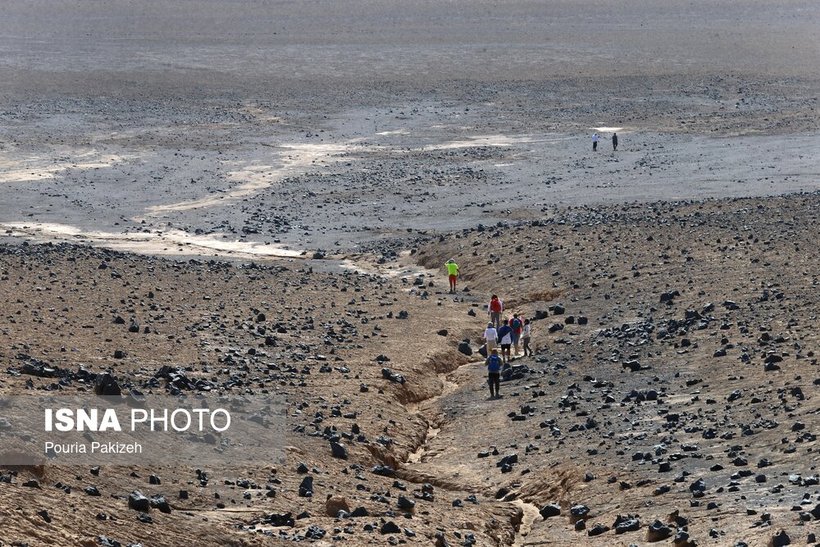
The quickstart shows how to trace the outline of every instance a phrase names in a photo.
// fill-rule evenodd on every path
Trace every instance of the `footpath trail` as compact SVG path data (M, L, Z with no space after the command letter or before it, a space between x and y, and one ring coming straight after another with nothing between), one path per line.
M487 397L486 372L483 357L476 351L467 362L437 375L441 388L439 393L423 400L405 404L406 410L417 415L427 423L427 431L419 445L401 465L401 477L417 483L428 483L451 492L468 492L493 501L497 498L479 473L469 465L471 458L456 446L436 441L443 428L473 431L476 439L492 441L493 430L482 427L481 420L476 420L474 414L458 411L458 407L471 406L479 408L484 405L497 403ZM500 544L523 547L534 521L541 519L538 506L521 499L497 501L503 510L497 512L504 520L501 527L508 527L508 532L500 537ZM469 292L459 291L454 295L445 295L459 305L451 308L454 314L465 314L472 309L474 313L475 333L483 330L485 305L479 297ZM459 457L465 456L464 464L453 470L452 462L448 459L447 472L443 474L435 464L437 459L448 454L455 454ZM415 272L434 278L435 286L446 286L446 276L429 269L420 269ZM474 333L469 333L464 340L472 339L471 350L477 350L480 343L476 341ZM437 292L440 298L446 296ZM520 364L520 357L514 363Z

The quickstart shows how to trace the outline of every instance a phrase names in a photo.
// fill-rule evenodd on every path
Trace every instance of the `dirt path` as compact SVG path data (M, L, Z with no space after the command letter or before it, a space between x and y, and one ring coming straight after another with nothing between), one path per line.
M527 545L537 545L542 543L540 542L536 542L529 544L525 541L530 532L534 521L541 517L538 507L530 503L525 502L521 500L513 500L512 504L520 508L523 513L522 521L517 532L515 540L511 547L524 547Z

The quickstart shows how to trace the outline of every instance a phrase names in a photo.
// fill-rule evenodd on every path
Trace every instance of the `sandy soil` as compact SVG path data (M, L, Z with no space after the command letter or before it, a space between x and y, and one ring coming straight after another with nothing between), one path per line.
M69 371L111 372L123 387L167 392L162 366L178 367L216 391L273 393L288 408L285 460L205 469L209 480L181 465L123 467L0 467L0 545L256 545L281 544L626 545L660 541L680 545L761 545L816 542L818 392L817 327L818 96L820 92L820 6L806 1L653 2L298 2L15 1L6 2L0 24L0 311L0 394L79 392L89 388L73 375L31 374L33 362ZM516 378L502 385L502 400L487 400L481 362L457 349L465 339L477 350L489 293L536 321L536 356L516 361ZM171 514L151 510L149 524L126 501L133 490L168 498ZM441 264L456 256L464 271L458 296L447 296ZM343 497L353 517L327 509L327 496ZM346 444L348 460L332 457L330 440ZM314 496L298 495L304 477L314 477ZM597 152L590 150L593 131L604 138ZM622 515L636 517L626 529L616 529ZM405 383L390 381L384 369L403 375ZM128 332L132 319L149 330Z

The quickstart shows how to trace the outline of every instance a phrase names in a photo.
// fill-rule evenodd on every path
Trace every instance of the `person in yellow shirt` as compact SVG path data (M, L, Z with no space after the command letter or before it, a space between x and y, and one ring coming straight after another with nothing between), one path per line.
M459 267L453 259L449 259L445 264L446 269L447 268L449 280L449 293L456 293L456 287L457 279L459 275Z

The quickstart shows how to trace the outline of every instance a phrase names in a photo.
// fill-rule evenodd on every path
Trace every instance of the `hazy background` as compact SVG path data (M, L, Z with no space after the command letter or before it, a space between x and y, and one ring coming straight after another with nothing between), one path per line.
M47 87L49 74L66 86L117 84L125 88L136 80L151 80L161 74L169 86L179 77L199 85L231 85L263 79L272 83L296 79L427 81L443 79L534 79L556 76L733 71L754 71L772 75L817 74L820 63L820 2L804 0L765 1L745 0L706 1L576 0L524 1L424 1L313 0L285 2L257 0L96 1L33 0L5 0L0 21L0 89Z

